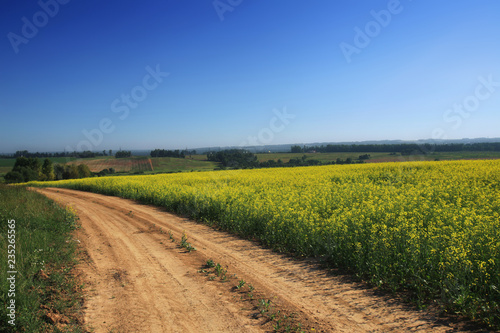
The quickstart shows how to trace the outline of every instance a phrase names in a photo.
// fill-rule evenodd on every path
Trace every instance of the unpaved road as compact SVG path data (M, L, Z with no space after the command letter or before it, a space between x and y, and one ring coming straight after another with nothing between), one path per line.
M455 332L464 330L464 325L441 321L426 313L417 311L385 295L377 295L375 290L365 288L341 275L330 274L311 262L290 258L260 247L253 242L240 239L154 207L119 198L72 190L47 188L36 190L61 203L74 207L78 212L82 226L77 235L85 255L79 266L87 283L88 295L85 304L85 323L95 332L261 332L273 330L273 322L260 315L252 302L233 287L242 279L255 287L255 297L271 299L276 308L287 314L292 313L309 333L313 327L318 332ZM238 277L226 282L210 279L199 271L209 258L221 264ZM189 253L178 245L183 231L196 250ZM170 241L169 230L176 241Z

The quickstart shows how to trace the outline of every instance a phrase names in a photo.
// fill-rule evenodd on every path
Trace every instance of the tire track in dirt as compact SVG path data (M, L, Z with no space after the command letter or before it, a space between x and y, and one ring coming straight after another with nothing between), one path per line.
M319 332L451 332L466 331L463 325L438 320L428 313L417 311L387 296L376 295L374 289L367 289L361 284L350 281L344 276L330 274L311 261L299 260L275 253L256 244L166 212L161 209L121 198L65 189L46 188L36 190L57 201L72 206L78 211L82 226L78 236L89 259L79 264L91 286L85 312L86 323L97 332L117 331L122 332L267 332L272 326L261 319L254 319L255 311L233 294L227 284L211 281L197 272L209 258L228 267L229 272L254 285L256 289L288 313L296 313L305 327L313 327ZM169 240L167 231L171 231L177 241L184 232L198 251L186 253Z

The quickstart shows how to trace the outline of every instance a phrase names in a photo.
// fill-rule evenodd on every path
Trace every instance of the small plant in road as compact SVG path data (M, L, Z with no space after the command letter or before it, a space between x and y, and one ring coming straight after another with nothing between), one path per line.
M243 280L240 280L237 286L237 289L239 290L247 283Z
M192 244L187 241L187 237L185 233L183 233L181 241L180 246L184 248L189 252L194 251L196 251L196 248L191 245Z

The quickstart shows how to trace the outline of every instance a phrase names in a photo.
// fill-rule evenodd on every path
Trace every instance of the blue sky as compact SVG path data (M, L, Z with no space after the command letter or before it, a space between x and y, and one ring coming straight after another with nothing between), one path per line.
M305 0L151 0L139 1L53 0L27 1L5 0L0 6L0 152L7 153L19 150L42 151L123 149L186 148L248 144L268 144L403 139L499 137L500 113L500 3L494 0L441 2L426 0L401 1Z

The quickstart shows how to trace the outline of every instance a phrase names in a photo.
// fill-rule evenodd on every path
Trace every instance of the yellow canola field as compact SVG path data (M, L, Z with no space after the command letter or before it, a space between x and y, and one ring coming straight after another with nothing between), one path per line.
M246 237L255 238L276 249L301 255L322 257L332 265L347 268L376 284L386 286L396 290L412 290L420 303L434 300L447 307L494 325L499 325L500 283L500 160L480 161L416 162L244 170L96 178L38 183L44 186L58 186L115 195L165 207L169 210L212 224Z

